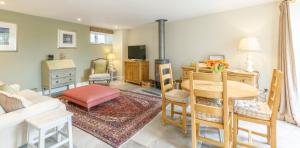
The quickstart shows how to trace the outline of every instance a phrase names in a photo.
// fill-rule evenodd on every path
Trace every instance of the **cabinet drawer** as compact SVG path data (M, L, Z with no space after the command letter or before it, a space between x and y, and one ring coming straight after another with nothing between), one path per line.
M75 77L65 77L64 79L64 83L74 83L75 81Z
M52 88L59 87L64 85L64 79L62 78L58 79L53 79L51 83L51 86Z
M228 75L228 80L236 81L248 84L252 86L255 86L255 82L254 78L245 76L230 75Z
M73 70L59 70L51 72L51 78L53 79L65 77L71 77L75 76L75 71Z
M57 87L58 87L70 84L70 83L74 83L75 81L75 77L74 76L72 77L65 77L61 78L53 79L51 84L52 88Z

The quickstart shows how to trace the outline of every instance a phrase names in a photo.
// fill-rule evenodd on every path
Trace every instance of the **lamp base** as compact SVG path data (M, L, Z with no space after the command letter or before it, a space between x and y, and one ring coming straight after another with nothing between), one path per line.
M255 71L254 70L253 65L255 64L252 62L252 58L250 54L249 53L247 57L246 66L247 66L246 71L251 72Z
M246 71L249 72L253 72L254 70L252 65L248 65Z

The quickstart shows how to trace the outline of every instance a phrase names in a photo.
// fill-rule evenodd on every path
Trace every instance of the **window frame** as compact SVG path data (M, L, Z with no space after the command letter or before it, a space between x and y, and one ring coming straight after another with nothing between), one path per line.
M111 34L101 32L91 31L90 32L90 44L96 45L105 44L112 44L113 40L113 35ZM100 40L104 40L100 42L99 38L97 41L96 36L101 36L101 35L105 38ZM95 41L93 43L92 41L92 37L93 33L95 37Z

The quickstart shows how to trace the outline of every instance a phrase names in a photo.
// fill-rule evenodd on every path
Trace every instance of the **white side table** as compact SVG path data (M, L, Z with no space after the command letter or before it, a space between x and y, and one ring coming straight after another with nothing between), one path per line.
M69 144L69 148L73 148L72 126L72 116L73 114L67 111L63 110L56 110L48 112L26 119L26 121L28 124L27 134L28 146L29 148L33 147L37 147L36 145L38 142L38 148L45 148L45 140L50 137L55 135L56 137L57 143L49 147L52 148L56 148L61 146L67 143ZM38 137L34 137L30 134L36 129L39 133ZM68 129L67 134L60 129L67 125Z

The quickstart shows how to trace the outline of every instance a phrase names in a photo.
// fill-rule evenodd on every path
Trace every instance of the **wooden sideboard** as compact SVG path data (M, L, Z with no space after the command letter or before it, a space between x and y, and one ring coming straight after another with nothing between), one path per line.
M148 81L149 79L149 61L139 60L126 60L125 63L125 82L126 82L134 83L139 85L143 82L141 81Z
M228 74L228 80L237 81L248 84L257 88L258 88L258 73L256 72L248 72L240 70L228 70L227 76ZM186 66L182 67L182 79L189 79L188 74L189 71L196 71L196 68L194 67L189 66Z
M49 89L49 94L51 97L52 91L52 89L55 88L67 86L68 89L69 87L69 85L74 84L75 88L76 86L76 68L74 63L73 60L67 59L65 60L53 60L43 61L42 64L42 87L43 95L45 90Z

